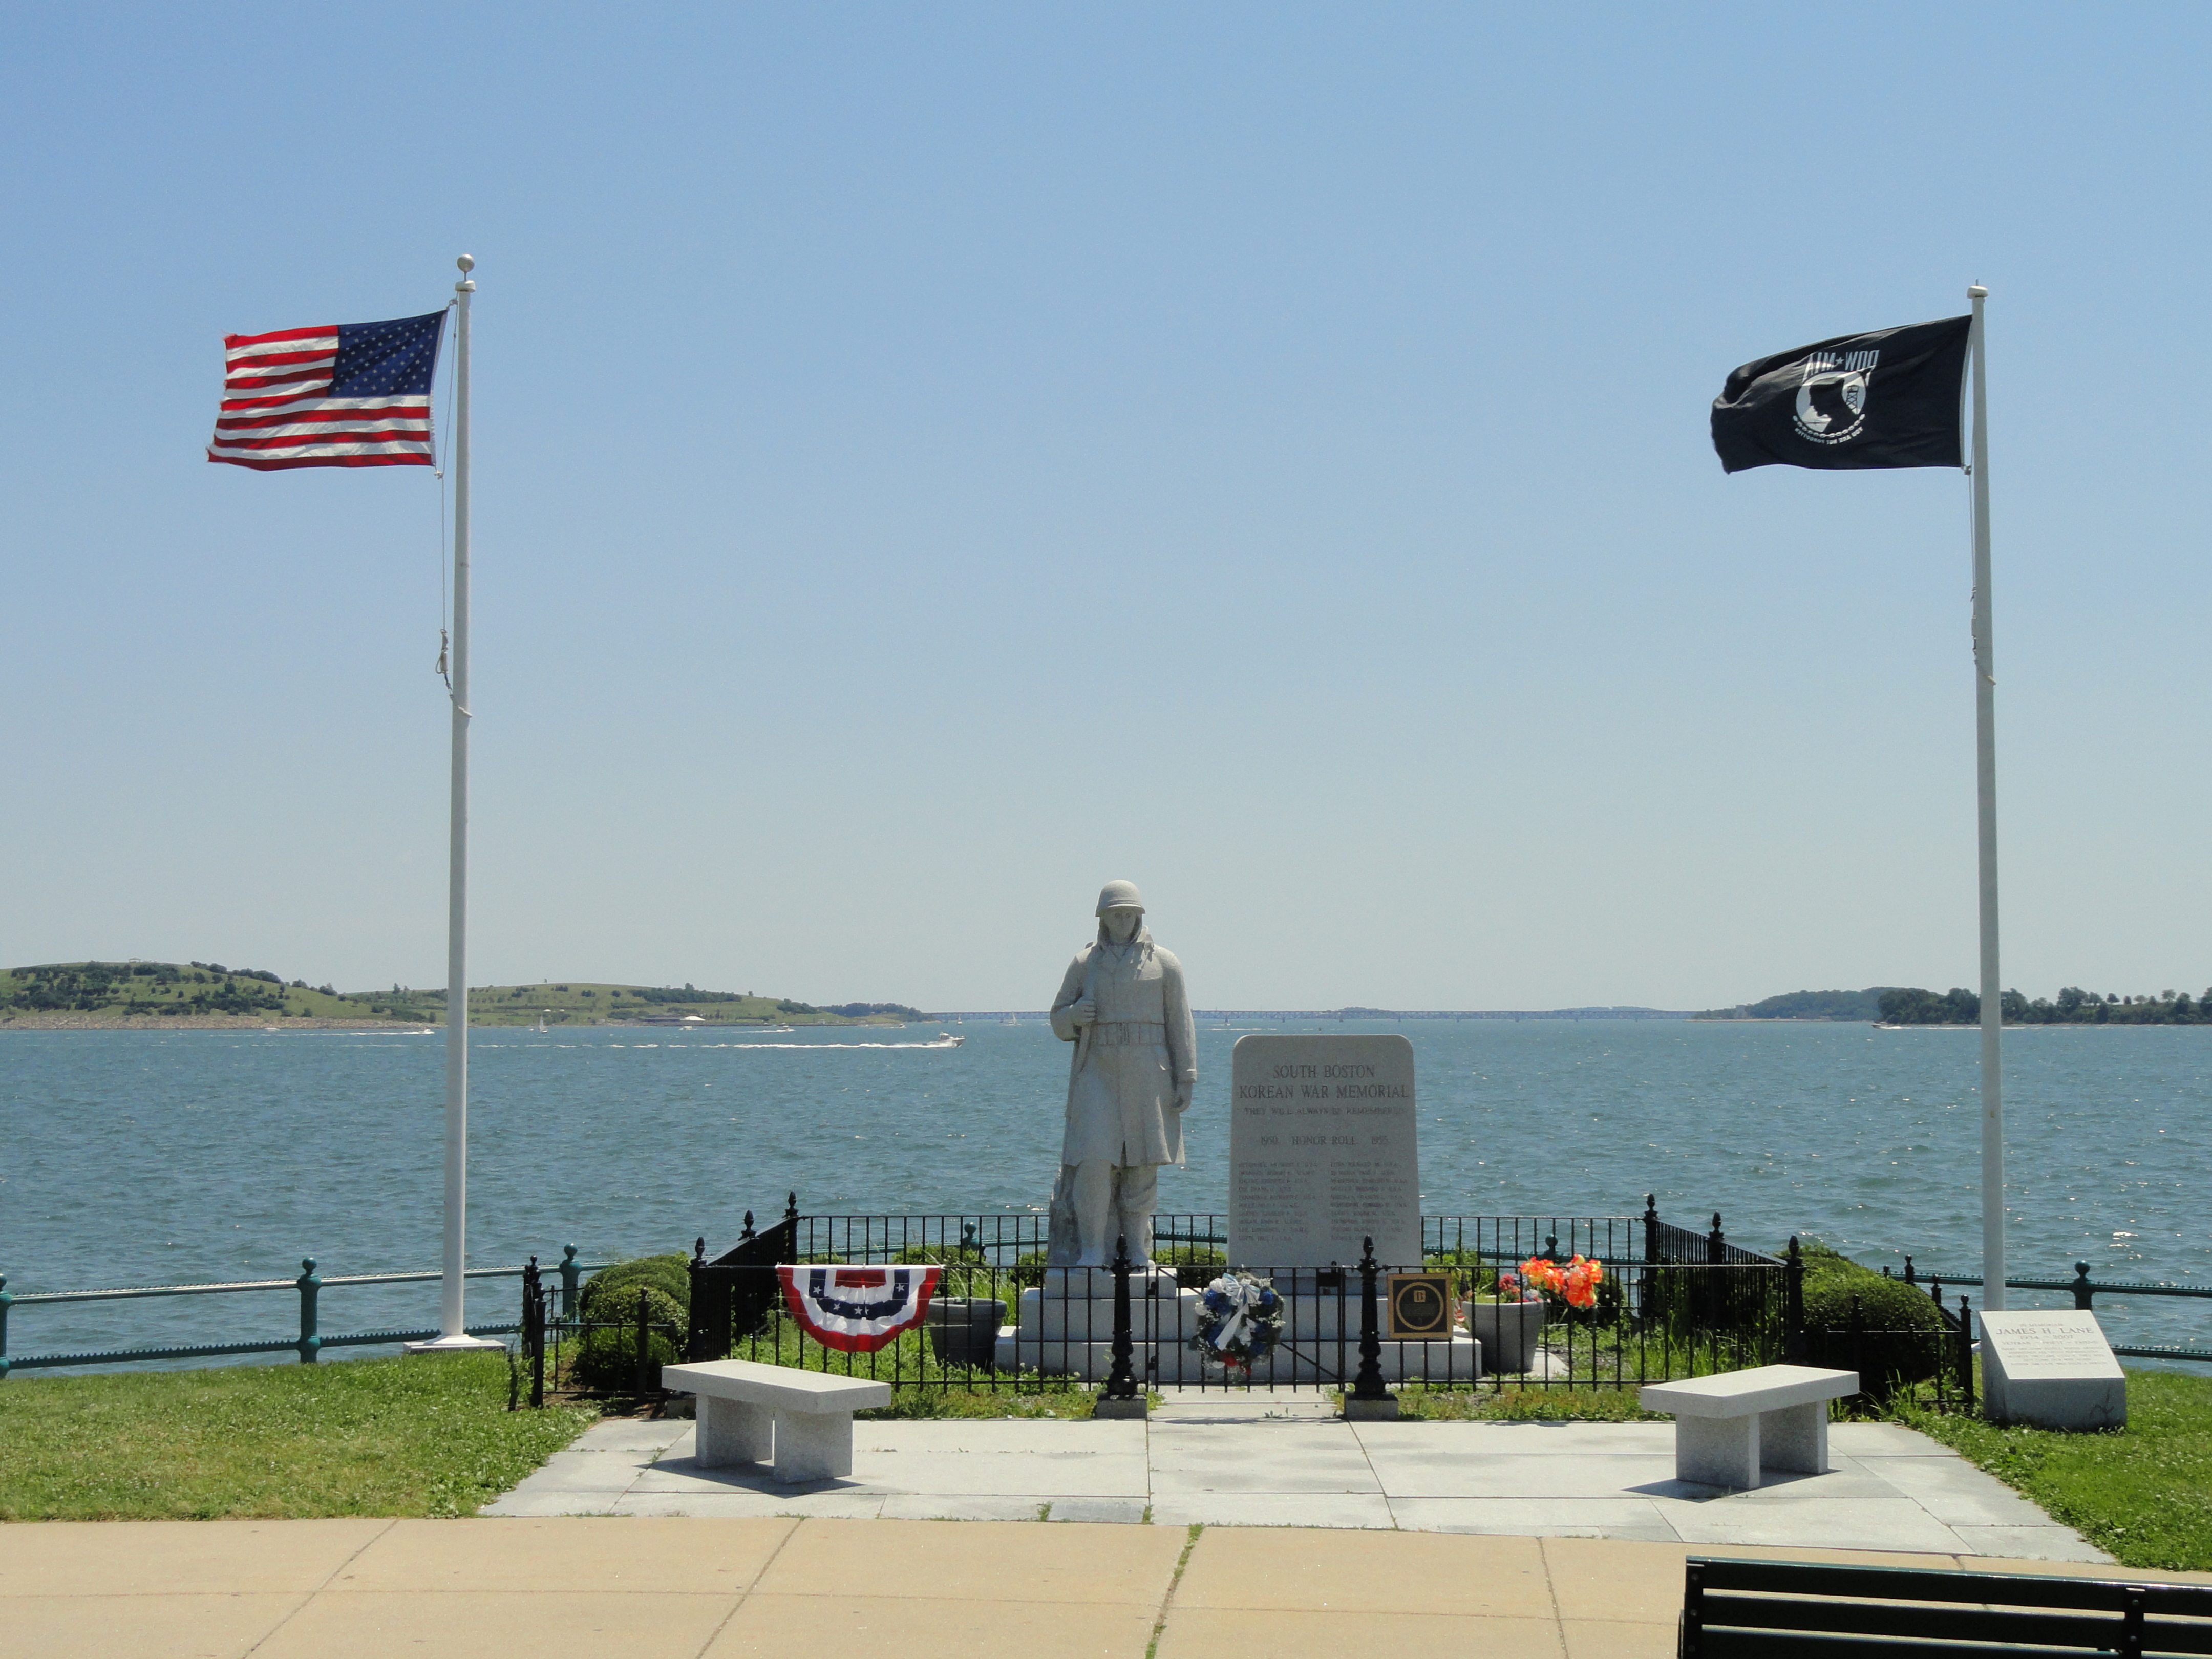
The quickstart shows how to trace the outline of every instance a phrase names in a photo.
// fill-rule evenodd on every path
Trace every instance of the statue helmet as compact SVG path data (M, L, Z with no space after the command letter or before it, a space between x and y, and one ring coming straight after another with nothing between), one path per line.
M1115 880L1108 883L1101 890L1095 915L1103 917L1110 908L1130 908L1143 911L1145 907L1138 889L1133 883L1125 880Z

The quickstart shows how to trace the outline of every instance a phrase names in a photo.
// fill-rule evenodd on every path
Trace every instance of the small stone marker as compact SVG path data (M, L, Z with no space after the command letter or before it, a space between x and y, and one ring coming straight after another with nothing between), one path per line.
M1415 1267L1422 1262L1413 1057L1411 1042L1399 1036L1252 1035L1240 1038L1233 1051L1228 1252L1231 1264L1257 1270L1357 1264L1370 1236L1377 1262L1387 1267Z
M2126 1422L2125 1379L2094 1313L2085 1311L1989 1312L1980 1316L1984 1413L1990 1420L2072 1431L2119 1427Z

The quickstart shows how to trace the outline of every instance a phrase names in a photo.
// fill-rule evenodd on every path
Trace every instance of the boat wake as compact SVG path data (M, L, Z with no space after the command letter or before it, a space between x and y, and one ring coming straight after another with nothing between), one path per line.
M690 1045L709 1048L739 1049L815 1050L828 1049L949 1049L961 1047L964 1040L957 1036L924 1042L741 1042Z

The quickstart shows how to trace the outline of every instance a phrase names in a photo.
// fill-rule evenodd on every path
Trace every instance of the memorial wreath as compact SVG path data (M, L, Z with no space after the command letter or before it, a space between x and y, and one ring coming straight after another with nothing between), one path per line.
M1256 1362L1267 1358L1281 1338L1285 1324L1283 1301L1270 1282L1243 1272L1229 1272L1211 1282L1200 1296L1205 1322L1189 1344L1206 1361L1249 1371Z

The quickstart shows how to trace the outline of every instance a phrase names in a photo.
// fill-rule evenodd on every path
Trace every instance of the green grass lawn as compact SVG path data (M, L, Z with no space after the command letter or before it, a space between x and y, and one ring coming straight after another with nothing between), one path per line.
M1638 1389L1508 1386L1502 1389L1430 1388L1418 1384L1393 1385L1400 1403L1400 1420L1530 1422L1552 1421L1665 1421L1672 1419L1641 1409Z
M2212 1378L2131 1369L2128 1373L2128 1425L2122 1431L2092 1433L2061 1433L1905 1409L1899 1417L2014 1487L2130 1567L2212 1571Z
M15 1377L0 1385L0 1521L465 1515L512 1486L599 1416L596 1409L571 1407L507 1412L508 1368L501 1355L483 1354L64 1377Z

